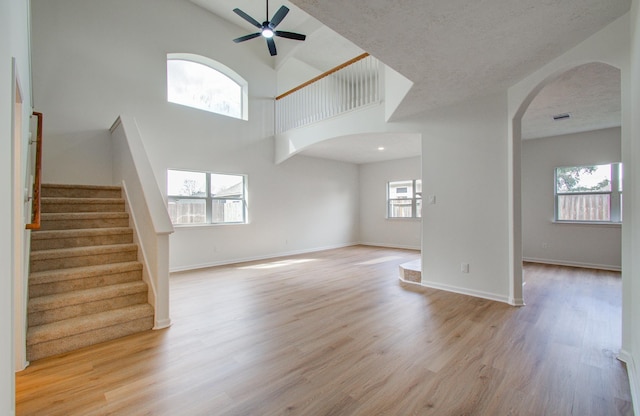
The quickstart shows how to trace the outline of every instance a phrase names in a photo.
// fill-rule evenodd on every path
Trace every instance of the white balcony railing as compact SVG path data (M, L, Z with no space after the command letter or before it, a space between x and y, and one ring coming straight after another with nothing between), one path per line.
M277 97L275 101L275 126L276 134L292 129L330 118L361 107L380 102L380 65L377 59L365 53Z

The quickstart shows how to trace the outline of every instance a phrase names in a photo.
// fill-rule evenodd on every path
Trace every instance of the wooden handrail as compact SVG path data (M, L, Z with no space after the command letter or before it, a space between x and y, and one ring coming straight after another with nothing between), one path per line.
M35 178L33 194L32 213L32 223L26 224L26 229L35 230L40 229L41 217L41 180L42 158L42 136L43 114L39 112L33 112L33 115L37 117L37 130L35 172Z
M332 74L344 68L369 56L369 53L364 53L360 55L321 74L310 80L276 97L275 100L279 100L299 90Z

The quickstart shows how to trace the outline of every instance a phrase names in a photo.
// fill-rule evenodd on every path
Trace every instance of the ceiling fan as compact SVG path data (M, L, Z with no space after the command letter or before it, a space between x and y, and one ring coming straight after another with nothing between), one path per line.
M259 32L246 35L232 40L236 43L242 42L261 36L265 38L271 56L277 55L277 52L275 42L273 38L275 36L302 41L306 40L306 35L297 33L275 30L287 14L290 10L286 6L282 5L274 15L270 22L268 19L269 11L268 0L266 2L266 20L261 24L256 20L238 8L235 8L233 11L245 20L260 30Z

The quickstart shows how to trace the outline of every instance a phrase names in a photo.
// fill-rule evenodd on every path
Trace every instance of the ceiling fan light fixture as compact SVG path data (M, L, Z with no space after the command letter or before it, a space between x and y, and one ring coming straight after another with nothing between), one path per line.
M571 113L560 113L562 114L557 114L552 116L552 117L554 121L565 120L571 118Z
M258 32L252 33L232 40L236 43L239 43L262 36L265 38L271 56L277 55L277 51L275 42L273 38L278 37L302 41L306 40L306 35L292 32L275 30L288 13L289 12L289 8L283 5L279 8L270 21L269 20L269 13L268 0L266 0L266 20L261 23L238 8L233 9L234 14L235 13L247 22L260 30Z

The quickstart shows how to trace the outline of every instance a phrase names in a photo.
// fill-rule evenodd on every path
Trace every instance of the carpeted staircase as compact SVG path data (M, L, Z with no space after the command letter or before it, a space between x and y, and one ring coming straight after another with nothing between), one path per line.
M148 303L148 289L142 278L142 266L137 257L137 247L133 242L133 234L119 187L67 185L42 185L42 204L41 229L31 234L27 345L27 359L32 361L150 329L154 323L154 310Z

